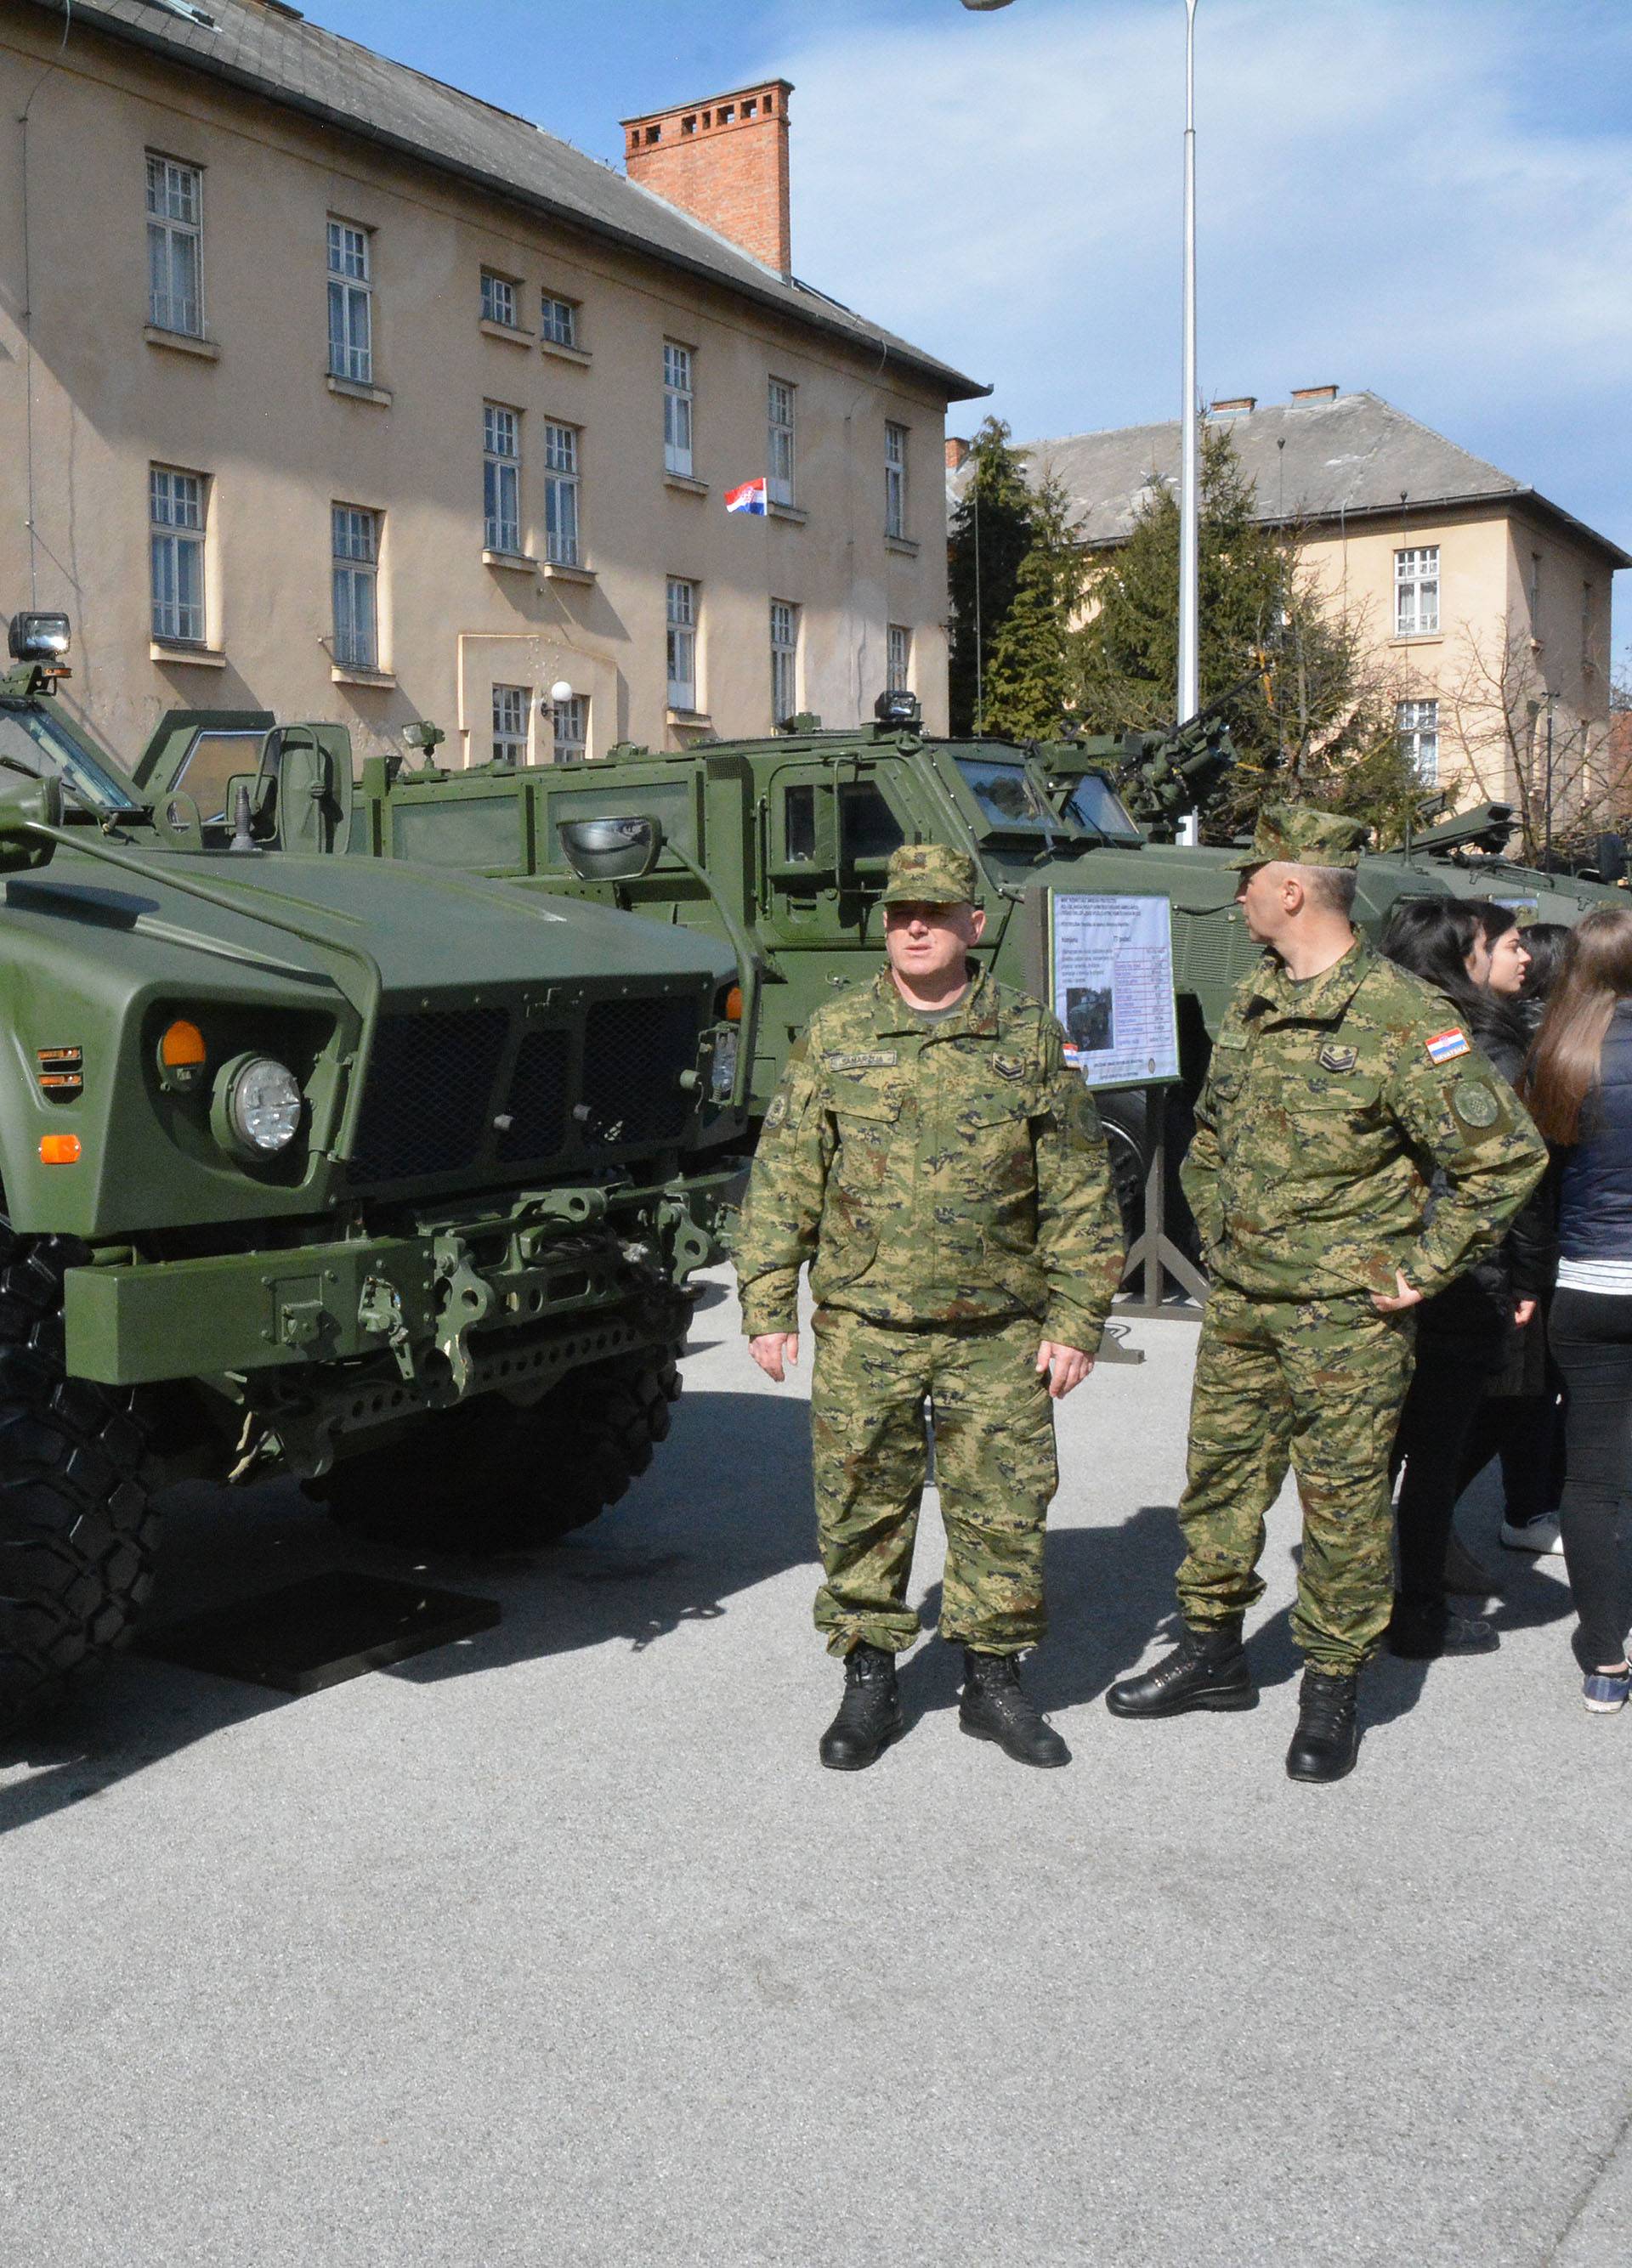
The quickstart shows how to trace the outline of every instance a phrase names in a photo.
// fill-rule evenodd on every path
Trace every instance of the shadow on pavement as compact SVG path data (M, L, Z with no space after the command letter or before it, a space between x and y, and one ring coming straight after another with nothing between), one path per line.
M551 1548L498 1560L392 1551L343 1532L293 1483L283 1479L237 1492L193 1484L170 1494L148 1626L183 1618L336 1567L397 1576L417 1571L436 1586L498 1599L504 1617L498 1628L373 1674L428 1684L618 1640L638 1653L689 1622L724 1617L733 1596L813 1557L807 1403L765 1395L695 1393L683 1395L649 1475L600 1521ZM117 1657L62 1711L0 1746L0 1768L27 1764L35 1776L0 1789L0 1832L31 1823L107 1788L197 1742L294 1702L292 1697L128 1653Z

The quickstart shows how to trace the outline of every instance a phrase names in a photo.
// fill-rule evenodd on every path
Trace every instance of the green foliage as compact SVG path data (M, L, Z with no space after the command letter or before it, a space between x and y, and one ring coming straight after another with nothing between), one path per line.
M1231 695L1227 713L1238 767L1214 790L1201 816L1205 839L1225 842L1251 828L1265 799L1310 801L1348 812L1397 836L1421 787L1397 741L1392 691L1370 662L1363 622L1335 608L1297 564L1296 534L1266 526L1255 518L1255 491L1241 468L1226 427L1203 428L1199 525L1200 688L1201 706ZM1158 727L1173 720L1177 681L1179 517L1177 497L1164 483L1153 482L1129 540L1110 558L1089 588L1096 613L1076 638L1078 718L1089 733Z
M1082 555L1071 534L1065 490L1051 477L1033 495L1031 545L1019 568L1014 600L987 648L978 728L1016 740L1057 734L1073 711L1074 702L1072 622L1080 604L1082 584Z
M975 729L978 687L995 640L1015 600L1022 568L1034 544L1038 501L1026 482L1023 454L1010 446L1010 427L1001 420L988 416L972 442L964 489L951 518L949 534L949 575L950 599L949 667L951 732L962 735Z

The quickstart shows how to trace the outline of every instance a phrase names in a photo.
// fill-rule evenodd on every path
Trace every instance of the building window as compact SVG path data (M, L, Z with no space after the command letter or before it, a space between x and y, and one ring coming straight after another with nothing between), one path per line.
M331 507L333 626L333 659L338 666L373 670L378 667L377 593L380 516L371 511L338 504Z
M204 578L204 481L202 475L164 468L150 468L150 538L151 632L154 638L203 645L206 637Z
M909 688L912 633L908 626L890 623L887 628L887 689L890 691L905 690Z
M905 539L907 519L906 501L908 429L897 422L885 423L885 533L888 537Z
M518 556L521 552L520 499L520 413L513 409L487 402L484 408L484 544L487 550Z
M1403 751L1423 784L1436 785L1438 781L1438 701L1434 699L1399 702L1397 710L1397 733Z
M770 603L770 622L772 718L773 726L795 714L798 708L796 678L799 609L791 602L772 599Z
M546 293L542 294L540 327L542 338L550 343L571 349L578 348L578 306L573 302Z
M531 695L526 687L494 683L491 689L492 753L493 762L524 765L528 760Z
M579 511L579 433L575 427L548 422L544 426L546 559L556 564L574 565L580 564Z
M552 733L555 761L559 763L585 762L587 754L589 700L587 695L573 695L567 699L552 703Z
M193 336L203 336L202 288L202 173L199 169L149 153L146 158L146 202L150 296L149 320L154 327Z
M664 409L664 460L666 472L690 478L693 471L693 414L694 405L691 349L666 341L663 349Z
M367 231L343 221L330 219L328 224L329 374L360 384L373 383L371 241Z
M513 329L517 328L516 288L513 281L484 269L481 276L481 312L483 320Z
M697 585L690 580L670 578L667 585L667 668L668 707L677 710L693 711L697 709L696 633L698 611Z
M1399 550L1394 554L1395 635L1401 637L1436 633L1439 628L1439 547L1436 545Z
M795 388L792 384L772 378L768 386L767 495L769 502L791 506L794 501Z

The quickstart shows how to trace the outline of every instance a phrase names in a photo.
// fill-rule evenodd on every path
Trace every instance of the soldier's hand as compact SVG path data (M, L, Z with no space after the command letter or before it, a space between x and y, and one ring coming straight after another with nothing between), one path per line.
M1525 1297L1517 1300L1514 1308L1514 1322L1517 1328L1523 1329L1532 1322L1537 1311L1538 1300L1533 1297Z
M1422 1302L1425 1295L1409 1285L1402 1271L1396 1269L1397 1296L1387 1296L1377 1293L1372 1294L1373 1304L1377 1312L1387 1314L1401 1313Z
M1087 1378L1094 1367L1094 1359L1078 1348L1045 1340L1039 1344L1036 1367L1039 1373L1048 1373L1048 1390L1052 1398L1061 1399Z
M799 1338L797 1333L774 1332L751 1337L750 1344L750 1353L756 1363L775 1382L783 1382L786 1376L785 1366L797 1366L799 1356Z

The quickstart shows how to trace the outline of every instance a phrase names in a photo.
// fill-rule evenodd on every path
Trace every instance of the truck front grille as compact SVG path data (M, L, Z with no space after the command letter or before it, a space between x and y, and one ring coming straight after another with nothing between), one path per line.
M674 1139L682 1132L693 1107L693 1095L679 1085L680 1073L697 1065L698 1031L696 999L672 997L599 1001L590 1005L586 1026L583 1099L589 1111L587 1130L590 1140L608 1146Z
M394 1012L382 1018L376 1035L349 1178L355 1183L386 1182L466 1169L476 1164L489 1132L494 1087L509 1030L510 1016L503 1007Z
M565 1143L568 1123L571 1035L564 1027L530 1029L522 1040L503 1113L512 1123L501 1129L498 1155L506 1163L550 1157Z

